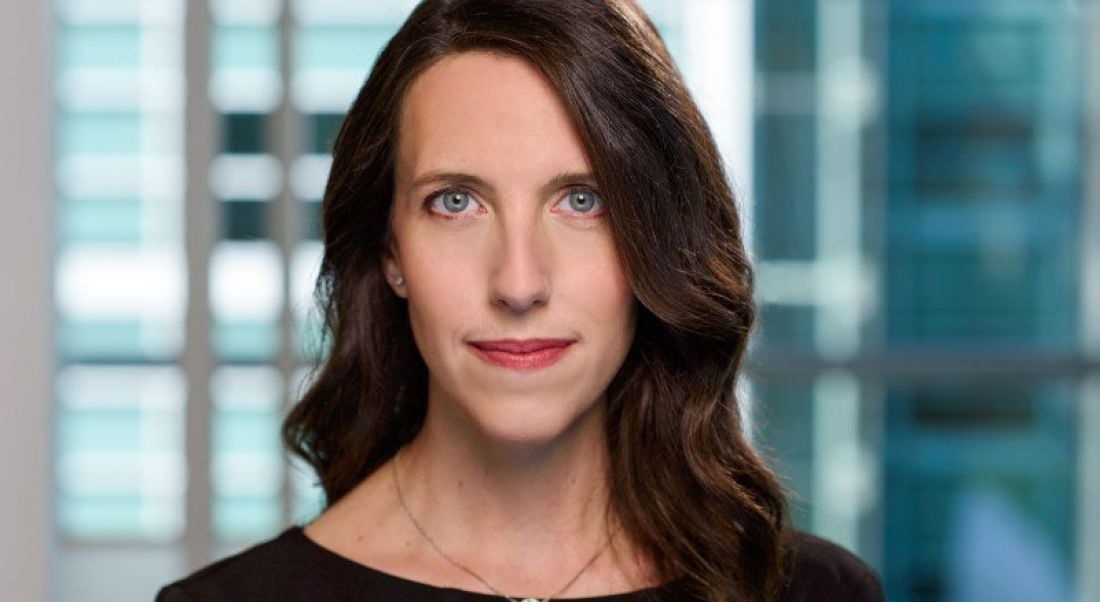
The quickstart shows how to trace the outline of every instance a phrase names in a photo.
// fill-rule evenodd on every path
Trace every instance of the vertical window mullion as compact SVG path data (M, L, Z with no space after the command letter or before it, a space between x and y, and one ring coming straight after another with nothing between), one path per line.
M184 351L181 359L187 386L185 451L187 467L186 528L183 542L187 565L191 570L209 562L212 541L211 482L211 406L209 385L214 369L212 346L212 318L209 300L209 262L222 219L209 188L209 171L214 154L216 125L209 97L211 21L207 1L186 2L185 31L185 88L187 92L185 115L185 138L186 194L184 214L184 235L187 265L187 307Z

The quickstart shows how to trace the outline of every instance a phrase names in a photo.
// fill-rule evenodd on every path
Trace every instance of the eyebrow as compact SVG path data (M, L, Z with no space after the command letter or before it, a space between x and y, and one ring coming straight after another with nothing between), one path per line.
M485 180L475 175L460 172L440 171L434 171L422 175L413 180L410 187L414 189L432 182L438 182L461 186L466 186L490 191L494 188ZM544 183L540 188L540 194L544 195L553 192L570 185L581 185L595 188L597 184L595 177L589 172L561 172Z

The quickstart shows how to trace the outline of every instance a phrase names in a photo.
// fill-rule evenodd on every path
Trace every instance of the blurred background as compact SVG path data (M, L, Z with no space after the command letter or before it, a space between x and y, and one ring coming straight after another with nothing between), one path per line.
M708 118L730 167L756 262L762 319L745 378L753 441L773 459L792 490L795 524L851 548L881 573L891 601L1100 601L1100 97L1100 10L1087 0L644 0ZM7 3L0 11L0 160L10 205L0 229L0 455L3 459L1 514L11 523L0 553L6 600L150 601L159 585L316 515L320 498L311 473L285 459L277 439L281 416L297 396L314 355L318 322L309 300L320 251L318 215L334 134L377 53L413 5L407 0L57 0Z

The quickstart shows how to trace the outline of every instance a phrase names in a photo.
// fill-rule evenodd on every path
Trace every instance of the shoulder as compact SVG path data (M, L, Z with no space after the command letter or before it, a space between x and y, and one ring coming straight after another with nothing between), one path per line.
M825 539L799 531L791 531L787 543L791 561L788 581L780 599L785 602L841 600L849 601L883 602L885 597L879 577L868 565L852 553L840 546Z
M256 600L284 600L307 599L296 597L294 588L302 588L313 569L301 552L300 528L293 527L274 538L207 566L184 578L162 588L156 598L156 602L203 602L227 600L241 601Z

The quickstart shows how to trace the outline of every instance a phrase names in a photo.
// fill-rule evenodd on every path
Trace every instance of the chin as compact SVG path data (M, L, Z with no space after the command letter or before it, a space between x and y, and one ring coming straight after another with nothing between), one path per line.
M470 413L479 430L489 439L507 446L520 446L527 447L548 445L581 429L592 414L592 407L570 407L561 403L560 399L555 401L540 399L500 400L492 407L471 408Z

